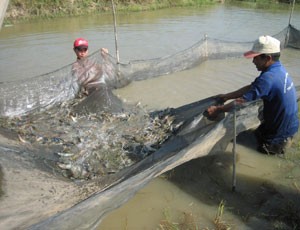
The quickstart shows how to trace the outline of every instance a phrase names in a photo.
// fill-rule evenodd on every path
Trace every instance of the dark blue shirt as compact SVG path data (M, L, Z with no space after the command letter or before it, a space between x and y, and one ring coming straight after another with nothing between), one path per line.
M259 99L262 99L264 103L262 129L264 138L271 144L280 143L287 138L293 136L298 130L299 122L298 117L297 93L291 78L282 64L278 61L268 67L268 69L260 74L251 84L251 89L242 97L247 101L251 101Z

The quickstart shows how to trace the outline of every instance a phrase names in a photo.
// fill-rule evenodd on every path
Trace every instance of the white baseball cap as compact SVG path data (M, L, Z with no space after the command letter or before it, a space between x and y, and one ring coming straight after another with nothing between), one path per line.
M269 54L280 53L280 41L270 36L266 35L265 36L261 36L255 41L251 50L247 52L243 53L246 58L253 58L261 54Z

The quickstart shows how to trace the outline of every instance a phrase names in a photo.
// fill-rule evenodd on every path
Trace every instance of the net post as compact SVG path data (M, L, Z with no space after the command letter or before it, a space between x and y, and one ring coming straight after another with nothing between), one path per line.
M205 54L206 60L208 57L208 41L207 43L208 38L207 34L204 35L205 49Z
M120 62L119 53L118 47L117 32L117 27L116 29L117 25L116 20L115 5L113 0L111 0L112 7L113 13L114 24L114 28L115 44L116 54L117 64L121 63Z
M289 18L289 21L287 31L285 38L285 41L284 48L288 46L289 39L290 33L290 31L291 21L294 9L295 4L295 0L293 0L293 4L291 0L290 2L291 6L292 4Z
M289 27L291 25L291 21L294 9L295 4L295 0L293 0L293 4L291 0L291 3L292 5L289 19Z
M232 157L233 162L232 179L232 191L234 192L236 188L236 102L234 102L233 113L233 140Z
M1 1L0 2L0 29L1 31L2 26L5 16L6 11L9 3L9 0L3 0Z

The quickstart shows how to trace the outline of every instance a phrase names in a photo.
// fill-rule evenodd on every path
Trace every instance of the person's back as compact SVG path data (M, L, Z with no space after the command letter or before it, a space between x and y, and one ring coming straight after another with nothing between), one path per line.
M261 73L261 74L258 78L258 80L262 79L265 83L265 94L262 98L264 103L264 107L263 114L264 119L262 124L261 129L265 137L267 142L271 144L277 144L282 142L289 137L293 136L297 132L299 124L298 119L298 115L297 94L293 82L291 78L288 74L283 65L278 61L268 67L267 71Z
M264 103L263 110L263 117L261 124L255 132L258 143L258 151L269 154L283 154L294 136L298 130L299 125L298 116L298 110L296 90L291 78L279 60L280 56L280 41L268 35L262 35L254 43L251 50L244 53L244 57L253 59L253 63L256 67L258 71L261 71L260 75L250 84L230 93L218 95L220 101L225 101L235 98L234 102L223 105L212 106L207 109L208 116L215 118L220 112L227 112L236 104L262 99Z

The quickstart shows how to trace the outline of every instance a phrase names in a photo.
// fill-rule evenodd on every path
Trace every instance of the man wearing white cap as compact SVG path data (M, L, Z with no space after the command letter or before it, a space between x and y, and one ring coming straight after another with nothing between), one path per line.
M290 144L293 137L297 132L299 127L298 114L297 95L295 87L291 78L279 60L280 54L280 41L270 36L260 36L254 43L252 49L243 55L247 58L253 58L253 62L259 72L261 71L260 75L249 85L230 93L219 95L217 96L224 102L231 99L235 99L235 103L239 104L260 99L263 99L263 120L255 133L258 140L258 151L268 154L284 154L286 148ZM222 105L212 106L207 109L208 116L215 117L220 113L229 111L233 106L233 102L228 104Z

